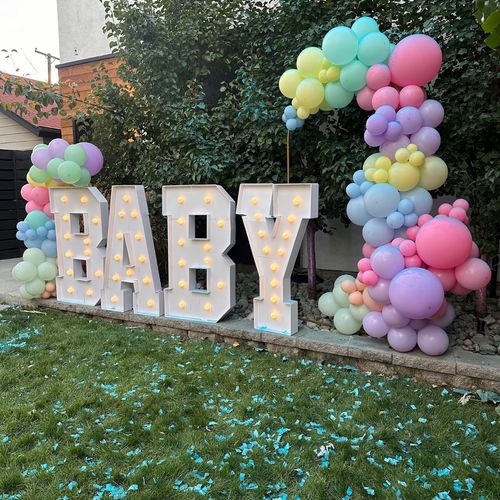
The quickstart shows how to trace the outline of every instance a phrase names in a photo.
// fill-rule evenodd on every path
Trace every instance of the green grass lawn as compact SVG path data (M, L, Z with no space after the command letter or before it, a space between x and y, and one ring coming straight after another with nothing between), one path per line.
M208 342L185 341L102 321L53 312L38 314L11 309L0 312L0 498L85 498L234 498L332 499L349 498L499 498L499 418L493 405L472 401L463 406L452 389L418 384L406 378L388 378L306 360L295 360L257 350L221 347Z

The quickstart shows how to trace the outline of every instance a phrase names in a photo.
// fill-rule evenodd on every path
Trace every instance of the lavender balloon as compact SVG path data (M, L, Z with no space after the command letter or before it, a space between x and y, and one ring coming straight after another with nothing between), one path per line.
M402 129L401 124L397 121L393 120L388 123L387 129L385 132L384 137L386 141L395 141L399 139L402 134Z
M83 166L85 168L88 170L91 176L96 175L103 167L104 163L104 159L102 154L100 150L94 145L90 143L86 142L78 143L84 150L87 156L87 158Z
M418 331L427 326L428 326L429 322L428 320L423 319L419 320L411 320L409 324L409 326L418 332Z
M441 137L439 133L435 128L425 126L412 135L410 139L412 143L417 145L420 151L421 151L427 156L433 155L439 148L441 143Z
M385 142L380 146L380 151L384 156L388 156L392 161L395 161L395 154L397 150L401 148L405 148L410 144L410 140L406 135L402 135L400 138L395 141L391 141Z
M448 302L447 307L445 312L441 317L431 321L432 324L442 328L446 328L448 326L454 321L455 317L455 311L453 306Z
M448 335L446 333L442 328L434 325L430 325L418 331L417 338L417 342L420 349L426 354L436 356L443 354L448 349L449 341Z
M385 118L389 121L394 121L396 118L396 112L392 106L388 105L382 105L377 109L376 113L385 116Z
M389 294L392 305L401 313L411 319L424 319L433 316L440 308L444 299L444 292L443 287L439 279L431 272L425 269L419 268L408 268L403 270L394 277L389 288Z
M407 326L400 328L391 328L388 333L387 338L389 345L395 350L401 352L408 352L414 349L417 343L417 334L413 328Z
M386 118L383 114L375 113L367 119L366 126L366 130L372 134L377 136L386 132L388 126L388 122Z
M398 111L396 115L396 119L401 125L403 133L408 135L416 132L422 127L423 121L419 109L412 106L405 106Z
M444 109L442 105L437 100L428 99L423 102L419 109L423 119L423 125L430 127L436 127L440 125L443 120L444 116Z
M372 147L376 147L381 145L383 144L385 139L383 134L379 135L375 135L370 132L367 129L364 134L364 139L367 145Z
M382 315L386 323L392 327L396 328L400 328L404 327L408 325L410 320L405 316L398 311L393 305L389 304L384 306L382 310Z
M64 152L69 145L69 143L65 140L60 138L56 138L51 141L48 146L48 150L49 150L52 157L53 158L59 158L63 159L64 157Z
M368 287L368 293L371 298L375 301L381 304L390 304L389 294L389 290L390 280L383 279L379 279L376 285Z
M371 265L376 274L385 279L389 280L393 278L394 276L405 268L404 258L399 250L391 245L385 245L376 249L371 255L370 260Z
M34 149L31 155L31 161L35 167L42 169L46 169L49 161L53 158L48 148L38 148Z
M389 325L386 324L380 312L370 312L364 317L363 322L363 327L366 332L369 336L377 338L381 338L388 334L389 329Z

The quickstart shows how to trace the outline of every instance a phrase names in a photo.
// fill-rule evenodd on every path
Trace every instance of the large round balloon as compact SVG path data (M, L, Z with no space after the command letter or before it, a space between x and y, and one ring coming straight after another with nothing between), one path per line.
M279 88L282 94L287 97L291 99L296 98L296 91L299 84L302 80L302 77L298 70L294 69L289 69L282 74L279 81Z
M372 32L363 37L359 42L358 57L361 62L368 66L384 62L390 54L390 43L387 37L383 33L377 32Z
M324 94L325 100L328 105L333 109L340 109L346 107L352 100L354 96L354 93L347 90L342 86L340 82L330 82L325 85Z
M362 231L363 237L366 242L376 247L386 244L393 240L394 234L394 230L387 225L385 219L381 218L373 218L367 222L364 226Z
M389 184L385 183L376 184L368 189L364 196L365 205L368 212L374 217L385 217L396 210L400 201L400 196L397 189Z
M93 144L86 142L78 143L84 150L86 154L87 158L83 165L84 168L88 171L91 176L96 175L102 168L104 164L104 158L101 151Z
M366 208L363 196L359 196L352 199L348 202L347 209L347 215L352 223L360 226L364 226L372 217L368 212Z
M455 274L457 282L464 287L471 290L478 290L486 286L491 281L491 270L486 262L478 258L469 258L462 264L455 269Z
M358 39L354 31L347 27L343 26L339 26L330 30L324 37L322 45L323 52L328 60L335 65L345 65L352 61L356 57L358 49Z
M399 250L391 245L384 245L376 249L375 249L370 258L370 262L375 273L382 278L388 280L393 278L394 276L405 268L404 258ZM370 295L373 297L369 290Z
M358 60L354 60L345 66L341 69L340 78L340 82L343 87L347 90L351 92L356 92L363 88L366 84L366 75L368 67Z
M388 332L390 327L385 322L380 312L369 312L363 319L363 327L366 333L371 336L376 338L380 338L386 336Z
M401 328L391 328L388 333L387 339L390 346L395 350L399 352L408 352L414 349L417 343L417 335L414 329L413 330L410 326L406 326Z
M449 341L448 336L444 330L438 326L434 325L429 325L418 331L417 338L417 342L420 349L426 354L436 356L443 354L448 349Z
M296 96L302 106L310 109L319 106L323 100L325 96L324 88L318 79L314 78L307 78L302 81L299 84L296 91Z
M352 335L358 331L359 331L362 325L361 321L355 319L348 308L341 308L335 313L334 320L334 325L337 331L343 334L348 335Z
M391 282L389 289L389 295L392 305L402 314L411 319L423 319L431 317L439 310L443 303L444 297L444 292L443 287L440 281L434 274L427 270L420 268L407 268L396 275Z
M318 78L319 73L323 68L323 63L324 57L323 53L321 49L316 47L309 47L303 50L302 50L297 59L296 64L298 70L300 74L303 78Z

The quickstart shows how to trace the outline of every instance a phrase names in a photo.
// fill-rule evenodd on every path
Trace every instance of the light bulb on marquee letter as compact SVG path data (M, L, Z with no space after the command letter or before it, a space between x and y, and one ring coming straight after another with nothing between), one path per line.
M51 210L54 214L56 229L58 270L60 275L56 278L57 300L64 302L78 304L95 305L99 303L102 294L108 223L108 205L106 200L96 187L77 188L55 187L49 189Z
M235 304L235 265L227 255L235 240L234 228L235 210L235 202L222 187L215 185L194 185L192 186L163 186L163 215L168 217L169 286L165 291L165 312L166 316L212 322L219 321Z
M259 296L254 299L254 328L290 335L298 331L298 305L296 301L291 300L291 275L309 219L316 218L318 214L318 184L241 184L239 190L237 213L243 216L243 220L252 251L259 276Z
M102 308L107 310L122 311L133 309L134 313L146 315L158 316L162 314L163 306L160 281L144 188L143 186L113 186L111 194L110 219L104 281L104 289L102 301Z

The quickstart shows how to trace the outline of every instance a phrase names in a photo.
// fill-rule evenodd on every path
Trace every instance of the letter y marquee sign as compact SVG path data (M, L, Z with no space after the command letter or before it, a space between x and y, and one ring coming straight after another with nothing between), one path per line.
M50 188L51 209L55 214L58 257L57 300L70 303L96 305L100 302L103 309L141 314L215 323L227 314L235 304L235 265L227 254L235 242L235 202L221 186L215 185L163 186L163 214L168 220L169 275L167 288L162 290L144 190L143 186L112 186L109 217L106 200L95 187L80 188L60 187ZM291 298L291 275L309 219L318 217L318 184L241 184L236 213L242 216L259 276L259 296L254 299L254 328L287 335L296 334L298 327L298 303Z

